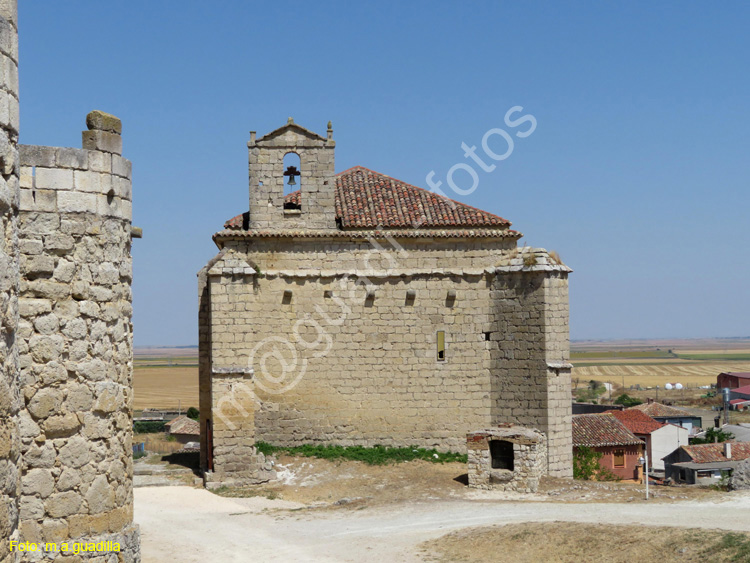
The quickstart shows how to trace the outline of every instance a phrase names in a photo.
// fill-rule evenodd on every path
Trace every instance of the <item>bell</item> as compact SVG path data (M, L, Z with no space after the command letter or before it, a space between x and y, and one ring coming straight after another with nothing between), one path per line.
M290 175L289 178L288 185L291 186L295 186L296 184L295 178L294 175Z

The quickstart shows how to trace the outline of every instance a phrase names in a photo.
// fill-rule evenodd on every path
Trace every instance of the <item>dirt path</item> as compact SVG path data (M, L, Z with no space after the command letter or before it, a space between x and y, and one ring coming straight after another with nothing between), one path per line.
M670 503L596 503L590 504L539 502L447 500L443 499L351 509L325 510L304 510L299 503L261 498L223 498L204 490L187 487L144 487L135 490L135 519L141 527L143 563L159 563L178 560L188 563L204 563L208 561L237 562L315 561L328 562L413 562L421 560L415 548L418 544L461 528L507 523L552 521L664 525L750 531L750 493L735 493L723 502L690 501Z

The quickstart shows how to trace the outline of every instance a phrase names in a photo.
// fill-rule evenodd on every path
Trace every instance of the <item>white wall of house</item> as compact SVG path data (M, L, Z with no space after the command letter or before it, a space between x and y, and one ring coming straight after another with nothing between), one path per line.
M662 458L670 454L681 446L688 445L689 430L685 428L671 424L667 424L651 433L651 450L653 459L650 462L650 466L654 469L663 470L665 466Z

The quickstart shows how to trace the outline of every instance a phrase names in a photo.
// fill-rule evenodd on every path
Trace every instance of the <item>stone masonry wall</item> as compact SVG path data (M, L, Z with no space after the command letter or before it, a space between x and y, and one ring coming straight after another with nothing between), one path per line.
M18 504L20 469L20 446L17 415L20 408L18 381L18 361L16 345L16 332L18 321L17 295L18 287L18 240L17 236L18 182L19 171L17 142L19 129L17 8L15 0L0 0L0 563L9 563L17 560L17 554L9 551L9 540L18 540Z
M501 422L501 418L546 430L549 425L550 384L544 339L545 280L559 274L555 270L532 273L497 272L497 265L514 253L515 240L472 240L446 241L402 240L404 253L392 253L389 259L372 253L372 244L355 241L276 240L228 241L221 259L233 268L215 262L209 270L201 315L211 328L200 340L209 350L201 364L202 390L211 376L203 366L252 365L254 390L258 398L255 415L256 439L282 445L310 443L413 445L465 451L467 432ZM501 293L500 286L513 285L524 275L537 282L538 292ZM499 362L500 339L512 338L519 349L528 350L529 359L519 353ZM437 361L436 332L445 331L446 361ZM211 404L217 403L221 380L213 378ZM495 300L503 300L507 318L500 318ZM509 388L518 382L517 393ZM220 446L215 436L214 451Z
M87 118L88 131L83 131L83 149L30 146L21 146L20 242L20 296L19 351L22 395L25 406L20 415L23 464L20 531L22 540L33 542L111 541L120 543L119 562L139 562L138 529L133 524L132 461L132 414L131 163L120 156L122 151L121 124L118 118L94 111ZM110 561L113 555L86 553L65 561Z
M495 277L492 289L493 308L491 361L493 406L492 424L510 423L537 428L547 436L549 474L556 477L572 477L572 416L568 338L567 268L561 270L554 267L531 266L525 270L506 269L506 274Z
M250 208L250 225L254 228L287 228L336 229L334 197L335 182L334 171L334 142L329 129L329 138L325 139L296 125L291 119L286 126L255 141L254 134L249 142ZM300 192L301 210L284 210L284 203L284 158L289 152L299 155L301 176L296 179Z

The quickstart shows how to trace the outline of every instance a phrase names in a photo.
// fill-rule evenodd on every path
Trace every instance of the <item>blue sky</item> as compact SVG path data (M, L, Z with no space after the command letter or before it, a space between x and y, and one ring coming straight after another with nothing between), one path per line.
M261 135L285 123L287 117L324 135L327 120L333 121L337 172L359 164L425 188L429 171L439 179L464 158L461 143L479 146L486 130L506 127L504 113L517 104L536 117L539 126L530 137L516 140L515 151L491 173L480 172L477 190L459 200L510 219L529 245L555 249L570 266L571 338L663 338L749 335L748 252L750 89L750 7L739 2L524 3L520 2L303 2L89 1L61 2L20 0L21 143L78 147L87 112L95 108L122 118L125 156L134 162L134 223L144 229L144 238L133 243L135 345L187 345L197 343L197 272L217 251L210 237L229 218L248 209L247 143L250 129Z

